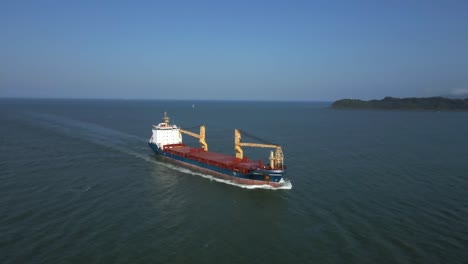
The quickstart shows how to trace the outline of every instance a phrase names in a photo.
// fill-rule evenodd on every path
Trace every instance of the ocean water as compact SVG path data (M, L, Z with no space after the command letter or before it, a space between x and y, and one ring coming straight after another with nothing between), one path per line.
M382 263L468 263L468 112L357 111L331 110L328 103L238 102L103 100L38 100L0 99L0 263ZM166 110L174 123L187 128L202 124L207 125L207 140L211 151L233 154L233 129L238 128L283 146L290 188L281 190L247 189L213 180L210 176L165 162L153 154L147 144L152 124L159 123ZM246 155L253 159L268 159L268 149L245 149ZM197 145L195 140L184 137L185 142Z

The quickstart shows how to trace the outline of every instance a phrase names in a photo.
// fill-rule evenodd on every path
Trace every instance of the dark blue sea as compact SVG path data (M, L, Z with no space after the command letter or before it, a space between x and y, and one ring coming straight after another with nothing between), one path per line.
M246 102L127 100L0 99L0 263L334 263L468 263L468 112L332 110L329 103L305 102ZM291 188L282 190L248 189L216 181L201 173L168 163L156 156L147 145L152 125L160 122L165 110L172 122L184 128L205 124L207 128L207 140L210 150L234 155L233 142L234 128L239 128L264 139L282 145ZM265 149L246 149L244 153L252 159L267 159L269 151ZM196 140L184 137L184 142L197 146Z

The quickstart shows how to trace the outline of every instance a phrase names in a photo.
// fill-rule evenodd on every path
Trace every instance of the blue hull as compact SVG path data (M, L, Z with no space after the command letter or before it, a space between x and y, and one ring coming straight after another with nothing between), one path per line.
M196 167L199 169L206 170L210 172L215 176L222 178L230 179L243 184L268 184L274 186L279 185L283 177L285 170L265 170L261 169L252 171L246 174L225 169L203 163L187 158L176 155L162 151L157 145L153 143L148 143L155 153L168 158L172 160L180 162L191 167ZM269 181L265 180L265 176L269 178Z

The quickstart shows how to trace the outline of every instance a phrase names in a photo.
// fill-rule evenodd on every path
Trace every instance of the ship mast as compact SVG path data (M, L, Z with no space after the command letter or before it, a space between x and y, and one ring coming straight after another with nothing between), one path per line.
M170 118L168 117L166 112L164 112L163 122L168 126L169 126Z

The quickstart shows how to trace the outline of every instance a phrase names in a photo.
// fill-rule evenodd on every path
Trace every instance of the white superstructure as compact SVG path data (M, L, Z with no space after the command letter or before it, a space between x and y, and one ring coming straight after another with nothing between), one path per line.
M163 122L157 125L153 125L152 133L152 137L151 137L149 142L157 145L161 149L163 149L164 145L173 144L182 144L182 136L179 129L176 125L169 125L169 118L165 112L164 115Z

